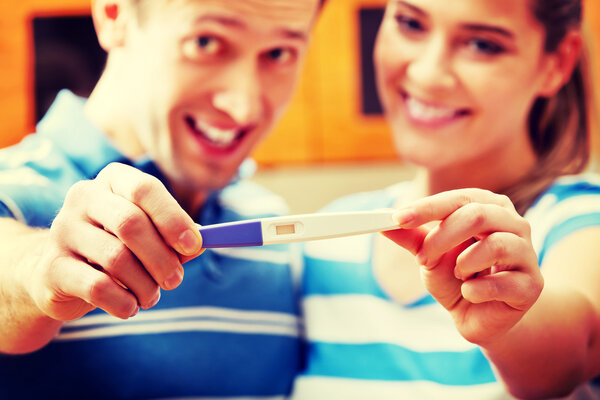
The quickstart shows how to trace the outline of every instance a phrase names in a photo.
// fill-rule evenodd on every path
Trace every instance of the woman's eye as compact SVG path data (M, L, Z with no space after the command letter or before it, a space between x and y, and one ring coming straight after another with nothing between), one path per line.
M276 49L269 50L266 54L266 58L270 61L274 63L281 64L287 64L294 61L296 57L296 53L293 49L285 48L274 48Z
M494 42L489 40L479 39L472 39L467 42L468 48L478 53L486 55L495 55L503 53L505 51L504 47Z
M400 29L407 32L420 32L424 30L424 27L419 20L409 17L402 15L397 15L395 18Z

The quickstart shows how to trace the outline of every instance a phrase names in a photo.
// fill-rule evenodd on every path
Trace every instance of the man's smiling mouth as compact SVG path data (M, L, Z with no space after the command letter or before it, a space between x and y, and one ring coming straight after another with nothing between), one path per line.
M208 143L212 146L222 150L233 148L238 143L239 143L249 130L248 128L242 128L238 127L229 129L222 129L203 122L190 115L186 115L185 120L187 125L193 133Z

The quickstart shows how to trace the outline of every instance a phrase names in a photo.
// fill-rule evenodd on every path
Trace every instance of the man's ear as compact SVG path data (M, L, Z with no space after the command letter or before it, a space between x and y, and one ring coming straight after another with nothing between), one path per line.
M92 16L98 40L102 48L106 51L122 46L125 42L126 24L128 17L131 12L128 0L92 0Z
M548 69L546 73L546 78L541 88L539 95L543 97L551 97L557 93L570 79L574 69L578 62L582 50L583 42L581 31L574 30L567 33L554 53L547 55L548 59Z

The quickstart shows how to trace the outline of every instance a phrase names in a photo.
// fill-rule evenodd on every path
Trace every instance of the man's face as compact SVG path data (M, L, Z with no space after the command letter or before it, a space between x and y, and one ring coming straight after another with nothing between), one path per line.
M319 0L147 0L139 20L128 24L124 44L115 62L120 63L123 84L130 108L131 124L144 153L150 156L173 184L193 190L210 190L224 187L236 172L240 164L271 128L290 101L307 47L311 28L318 9Z

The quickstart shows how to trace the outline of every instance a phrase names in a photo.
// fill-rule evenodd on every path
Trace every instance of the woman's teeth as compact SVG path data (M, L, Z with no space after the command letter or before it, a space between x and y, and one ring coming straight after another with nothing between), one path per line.
M419 120L428 122L446 120L453 118L459 114L458 110L454 108L433 106L420 101L412 97L408 97L406 100L406 104L408 111L413 118Z

